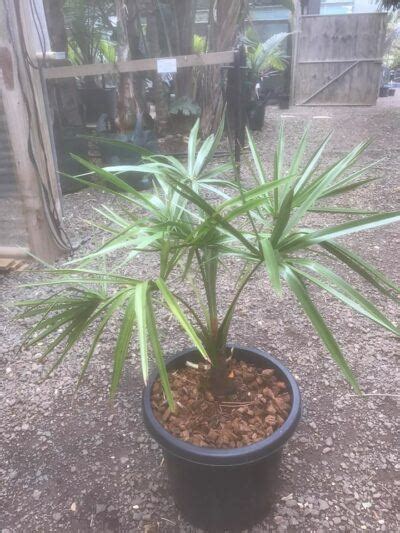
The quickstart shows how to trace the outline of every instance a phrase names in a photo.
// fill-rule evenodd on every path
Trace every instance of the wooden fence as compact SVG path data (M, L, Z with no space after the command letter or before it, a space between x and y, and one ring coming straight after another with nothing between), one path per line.
M292 102L296 105L374 105L378 96L387 19L387 13L369 13L367 14L330 15L312 15L300 17L296 57L293 76L293 85Z

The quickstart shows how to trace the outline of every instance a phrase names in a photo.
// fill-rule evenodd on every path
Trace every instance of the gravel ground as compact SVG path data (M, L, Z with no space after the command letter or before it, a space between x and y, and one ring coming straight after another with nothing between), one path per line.
M42 367L34 361L41 348L18 352L24 325L13 320L13 310L2 306L0 358L2 382L0 390L0 429L2 440L0 451L0 531L9 533L14 531L187 532L195 531L181 519L169 494L160 448L146 434L141 420L140 401L142 384L137 359L128 364L120 392L113 403L107 393L111 357L116 331L112 327L98 349L97 358L83 387L77 393L75 384L85 345L81 343L51 379L41 383ZM297 432L284 450L280 481L277 485L277 502L267 519L251 531L358 531L400 531L399 487L400 479L398 408L400 378L398 370L399 341L332 300L319 295L314 295L339 340L367 396L363 398L354 396L327 355L308 322L287 293L279 302L271 293L261 274L251 285L242 299L232 330L231 341L267 349L286 363L298 379L303 395L304 413ZM375 140L364 159L366 163L383 158L373 172L385 177L353 195L346 204L398 210L400 201L400 114L399 99L381 99L376 108L299 108L284 111L268 109L265 130L256 136L258 144L269 162L281 113L286 124L288 152L292 150L306 123L311 122L310 137L316 143L333 128L334 136L324 158L327 164L359 141L372 136ZM388 226L381 230L346 239L347 243L400 283L399 255L400 235L398 226ZM91 209L104 201L104 195L83 191L67 197L65 202L66 224L73 243L83 242L78 253L91 248L98 239L98 230L88 230L81 219L91 218ZM2 302L31 296L38 291L20 286L34 275L21 273L0 277ZM164 345L170 353L185 346L187 342L174 323L164 320ZM366 295L374 296L394 321L398 317L393 303L385 301L370 288L365 288ZM145 259L138 267L138 272L155 272L155 265Z

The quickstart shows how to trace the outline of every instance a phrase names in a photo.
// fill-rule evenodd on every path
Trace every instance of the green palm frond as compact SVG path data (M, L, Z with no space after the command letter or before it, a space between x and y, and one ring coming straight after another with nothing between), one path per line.
M56 289L52 296L18 302L22 318L34 322L27 334L27 346L33 346L47 340L43 355L45 361L55 349L57 355L50 369L54 370L81 339L92 336L82 367L80 382L88 369L103 334L112 321L117 323L119 334L114 348L111 393L115 393L127 361L134 351L133 343L137 342L144 381L148 379L152 355L157 366L169 406L173 411L174 403L168 379L154 306L162 306L175 320L205 359L215 365L228 340L230 327L239 298L259 267L264 265L267 281L279 296L285 289L292 292L324 344L350 384L358 391L357 382L337 342L308 290L309 286L321 291L399 337L399 327L342 275L343 266L399 304L400 288L372 265L336 240L364 230L380 230L384 225L400 221L400 212L385 212L325 203L328 198L337 199L377 178L366 175L373 165L353 169L368 146L362 142L328 167L323 169L323 153L330 136L323 140L309 158L305 158L308 140L306 130L290 162L285 160L285 133L280 129L272 169L265 166L249 131L248 140L252 162L254 183L246 186L230 179L231 163L211 165L223 133L223 122L215 134L200 142L198 137L199 125L198 121L189 136L187 160L182 162L171 156L142 153L142 164L129 166L129 170L150 174L154 179L152 191L140 192L124 181L121 167L102 168L75 156L87 172L75 178L118 197L125 205L117 211L105 205L95 207L106 222L95 224L107 236L97 249L61 268L42 271L49 279L32 283L29 287L45 286ZM226 308L222 310L218 295L220 270L227 255L243 266ZM137 279L123 273L122 269L136 261L143 254L154 254L160 262L158 279ZM193 291L194 303L180 293L177 278ZM319 218L320 226L310 224L309 215L315 213L327 215ZM89 180L94 176L100 176L102 184ZM112 257L112 269L106 268ZM322 264L329 257L329 265Z

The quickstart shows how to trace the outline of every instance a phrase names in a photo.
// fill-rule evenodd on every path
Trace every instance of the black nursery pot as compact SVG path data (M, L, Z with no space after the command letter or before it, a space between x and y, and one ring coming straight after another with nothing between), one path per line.
M177 506L185 518L195 526L210 531L222 531L226 529L237 531L250 527L263 519L274 502L279 482L278 473L282 447L293 434L301 416L301 399L299 389L293 376L283 364L267 353L260 350L233 346L233 357L263 367L273 368L286 383L292 399L292 408L285 423L269 437L251 445L233 449L218 449L195 446L173 436L156 420L151 407L151 389L159 374L153 374L143 393L143 415L145 424L152 437L162 446L172 492ZM186 361L196 362L202 359L196 349L189 349L175 356L166 364L169 371L182 367Z
M250 102L247 112L249 128L253 131L260 131L263 129L265 117L265 105L264 101L260 100L254 100Z

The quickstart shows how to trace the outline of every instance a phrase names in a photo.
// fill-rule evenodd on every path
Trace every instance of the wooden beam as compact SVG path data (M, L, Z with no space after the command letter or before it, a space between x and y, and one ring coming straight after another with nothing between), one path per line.
M29 251L27 248L19 247L10 247L0 246L0 258L11 258L16 259L25 258L29 257Z
M110 63L101 63L84 65L55 67L43 68L43 74L45 79L59 79L75 77L94 76L105 74L111 74L133 72L151 71L157 69L157 58L149 58L147 59L131 60L122 62ZM195 54L184 56L176 56L177 64L178 68L205 66L232 63L234 59L234 51L225 51L223 52L216 52L197 55Z
M380 58L354 58L350 59L336 59L314 60L308 60L298 61L298 64L310 64L341 63L348 63L359 62L357 63L365 62L369 62L382 63L384 59Z
M362 104L354 103L307 103L305 104L297 104L298 106L305 107L371 107L377 104L370 104L360 103Z
M291 53L291 61L290 66L291 70L290 75L290 89L289 102L291 106L295 106L295 99L296 79L298 60L298 52L299 34L301 30L301 15L300 17L301 9L300 2L293 2L294 9L291 13L289 21L290 27L292 48Z

